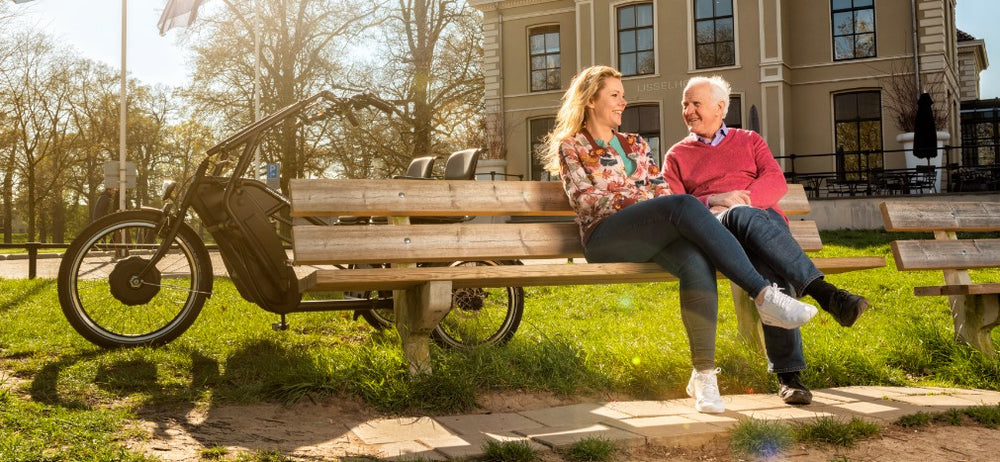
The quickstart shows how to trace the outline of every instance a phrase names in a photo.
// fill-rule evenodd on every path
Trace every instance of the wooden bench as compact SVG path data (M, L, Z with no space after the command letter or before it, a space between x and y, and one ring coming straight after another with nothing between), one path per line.
M356 215L390 216L390 226L322 226L303 224L293 226L294 264L301 265L392 263L394 267L382 268L316 270L299 283L302 291L394 290L396 324L412 371L429 371L429 334L450 309L452 289L475 287L542 286L670 281L677 279L653 263L549 263L497 266L415 267L415 262L554 259L578 258L584 256L576 223L553 219L574 216L560 182L522 181L518 182L292 179L290 189L293 217ZM756 309L746 293L734 286L734 294L741 333L755 345L760 346L761 333ZM827 274L885 266L885 257L815 258L816 265ZM409 216L494 216L513 217L500 223L409 224ZM791 221L791 231L801 246L809 252L823 247L814 221ZM791 185L780 207L792 214L806 214L810 208L801 185Z
M944 285L914 288L914 294L918 296L948 296L957 340L968 344L988 355L993 355L995 350L990 337L990 331L1000 323L1000 310L998 306L999 282L973 283L968 269L1000 268L1000 239L958 239L957 232L1000 232L1000 202L963 202L889 201L880 204L886 231L933 232L934 240L896 240L890 244L899 271L943 270Z

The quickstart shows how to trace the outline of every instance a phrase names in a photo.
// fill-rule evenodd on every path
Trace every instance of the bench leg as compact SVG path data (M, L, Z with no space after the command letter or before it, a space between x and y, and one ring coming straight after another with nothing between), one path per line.
M988 356L993 356L995 351L990 336L991 329L998 325L998 294L980 294L982 295L948 296L949 303L954 323L956 340L970 345ZM971 277L967 270L946 270L942 271L946 284L972 284ZM956 233L935 231L935 239L948 240L953 240L957 239Z
M1000 324L1000 294L980 294L982 295L949 296L949 302L951 307L955 330L956 340L966 343L988 356L993 356L995 352L991 337L991 332L993 328Z
M733 282L730 282L736 316L738 325L738 330L746 344L753 348L759 353L764 353L765 349L763 339L763 333L758 312L754 301L750 298L749 294Z
M431 373L431 365L429 349L431 333L438 324L449 312L452 300L452 285L450 281L430 281L410 290L394 290L394 310L397 321L396 326L402 341L402 346L412 375Z

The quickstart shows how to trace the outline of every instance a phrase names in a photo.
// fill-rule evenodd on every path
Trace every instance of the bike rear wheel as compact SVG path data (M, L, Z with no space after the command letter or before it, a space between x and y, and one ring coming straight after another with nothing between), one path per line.
M83 230L68 248L60 266L57 284L59 299L64 315L75 330L92 343L107 348L166 344L181 335L196 319L212 289L213 277L210 257L202 241L190 227L182 223L176 236L171 240L167 254L145 275L138 277L163 241L155 232L163 217L160 211L141 210L120 212L101 218Z
M453 290L451 310L433 331L432 337L439 345L461 349L485 345L503 345L512 338L519 326L523 314L524 292L522 287L501 287L499 288L465 288ZM360 310L356 312L371 325L379 330L391 327L396 323L393 311L388 309ZM386 297L392 295L388 293L365 292L361 293L355 292L344 295L363 298ZM480 265L493 266L501 264L493 261L463 261L450 264L450 266Z

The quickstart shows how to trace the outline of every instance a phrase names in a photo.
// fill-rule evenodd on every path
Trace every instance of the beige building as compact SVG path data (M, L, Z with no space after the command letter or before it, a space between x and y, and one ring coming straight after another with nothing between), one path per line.
M721 75L733 84L733 101L726 122L729 126L758 129L787 171L808 172L837 172L841 177L864 176L873 168L893 169L906 167L897 136L907 130L897 125L894 107L901 98L899 87L913 93L905 105L916 104L916 86L931 93L937 110L945 114L942 130L958 135L960 100L978 98L978 72L986 67L984 42L966 40L959 46L955 18L955 0L470 0L470 4L483 12L487 109L503 141L491 156L507 159L506 172L534 179L547 178L531 150L551 127L562 95L577 70L598 63L621 69L628 107L621 130L642 133L659 154L687 134L681 115L682 90L688 78L697 75Z

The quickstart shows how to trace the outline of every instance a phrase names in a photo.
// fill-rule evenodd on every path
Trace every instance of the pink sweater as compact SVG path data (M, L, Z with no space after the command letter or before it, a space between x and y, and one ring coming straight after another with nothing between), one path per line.
M663 176L674 194L684 193L693 195L707 205L709 196L735 190L749 190L753 206L764 209L773 208L781 212L776 203L788 191L784 174L765 142L756 132L731 128L720 144L714 147L699 141L693 137L687 137L670 148L664 161Z

